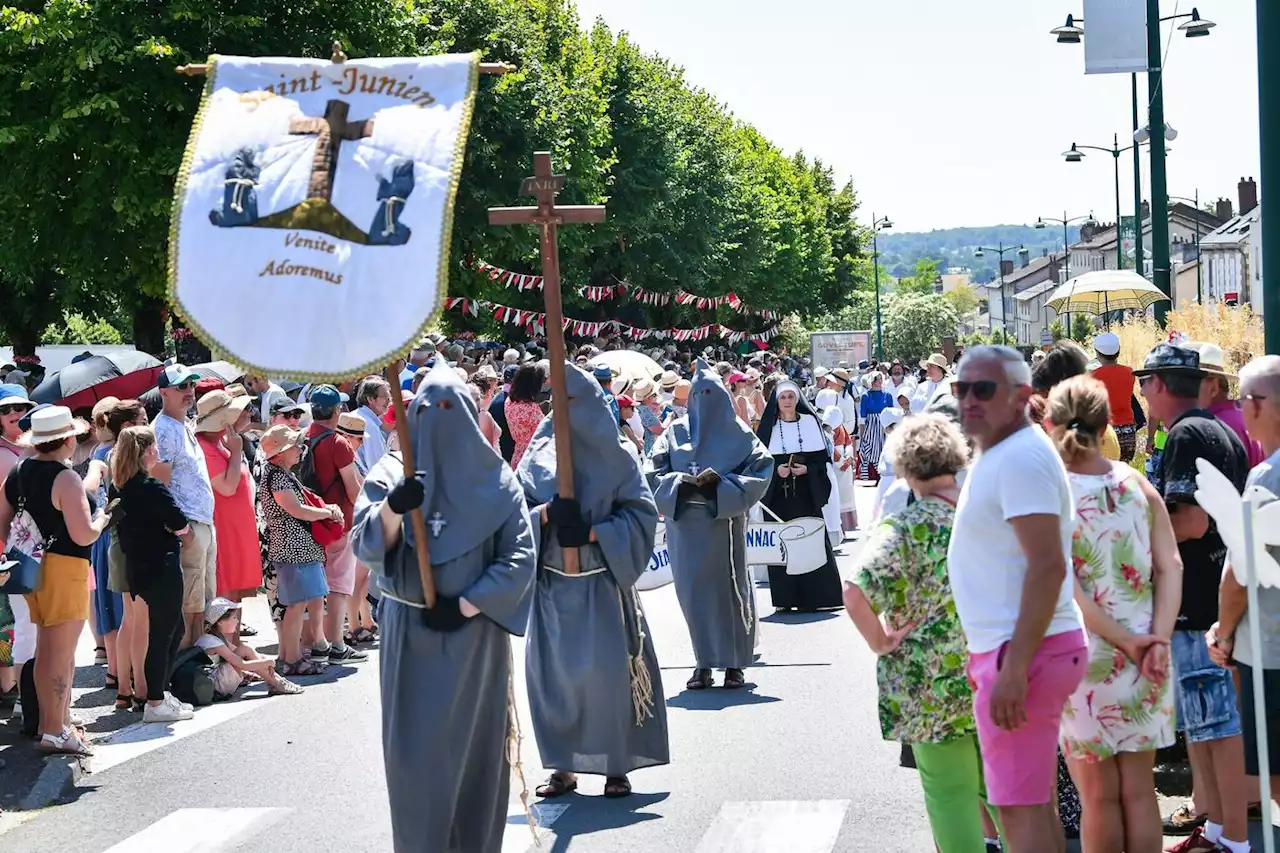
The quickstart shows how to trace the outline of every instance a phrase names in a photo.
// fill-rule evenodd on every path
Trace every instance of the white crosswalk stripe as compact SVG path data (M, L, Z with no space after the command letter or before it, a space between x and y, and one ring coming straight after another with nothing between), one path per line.
M284 817L292 809L280 808L189 808L174 811L135 834L108 849L103 853L137 853L141 851L164 851L168 853L211 853L231 849L231 845L251 833L259 833L269 824Z
M704 835L695 853L776 853L784 850L788 853L831 853L837 840L849 804L848 800L825 800L821 801L765 801L724 803L716 819Z

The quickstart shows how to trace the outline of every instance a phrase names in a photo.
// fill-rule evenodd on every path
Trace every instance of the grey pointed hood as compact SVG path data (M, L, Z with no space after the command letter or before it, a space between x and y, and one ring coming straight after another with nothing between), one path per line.
M617 478L604 473L618 467L628 470L636 466L635 458L624 447L620 429L598 381L574 364L566 363L565 367L574 472L575 497L592 520L605 517L611 512ZM545 417L538 427L518 466L516 476L528 499L535 503L546 503L557 494L557 461L554 417Z
M511 506L520 506L520 489L510 468L494 451L480 430L478 412L469 390L453 368L448 367L443 358L438 358L408 405L407 420L417 469L424 472L425 498L422 507L427 526L428 542L432 563L443 563L458 557L490 538L509 517ZM431 524L437 513L444 523L438 535L433 534ZM405 525L405 538L412 544L412 525Z
M755 438L750 429L737 418L732 399L719 374L701 359L696 361L687 404L687 415L679 421L671 442L682 451L681 458L688 458L686 465L695 465L700 470L710 468L722 474L734 471L752 454Z

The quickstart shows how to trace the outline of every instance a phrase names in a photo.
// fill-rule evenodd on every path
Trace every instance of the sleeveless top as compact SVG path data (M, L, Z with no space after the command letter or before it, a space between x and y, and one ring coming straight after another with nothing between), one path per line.
M25 498L25 509L35 523L44 540L44 552L88 560L91 546L81 546L75 543L69 535L63 513L53 506L51 497L54 479L69 467L58 461L29 458L22 461L11 473L4 485L6 498L16 510L20 498ZM90 495L88 499L91 516L95 512L97 501Z

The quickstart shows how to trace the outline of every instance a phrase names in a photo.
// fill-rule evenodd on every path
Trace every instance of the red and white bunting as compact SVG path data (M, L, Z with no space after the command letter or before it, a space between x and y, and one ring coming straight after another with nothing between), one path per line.
M780 327L775 325L758 334L745 333L714 323L692 328L676 329L656 329L632 326L618 321L586 321L564 318L563 324L566 334L579 337L595 337L607 330L614 330L620 335L632 341L645 339L672 340L682 342L701 341L715 336L733 344L748 340L764 343L778 336ZM476 317L481 310L490 312L494 319L505 324L524 327L533 335L545 334L546 314L464 297L448 297L444 304L445 310L458 311Z

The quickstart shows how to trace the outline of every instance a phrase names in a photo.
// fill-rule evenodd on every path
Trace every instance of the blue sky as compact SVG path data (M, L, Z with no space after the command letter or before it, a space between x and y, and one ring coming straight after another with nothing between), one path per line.
M789 153L801 149L832 164L840 178L852 177L863 205L859 216L889 213L899 231L1034 221L1037 216L1093 213L1106 222L1114 219L1114 181L1111 155L1095 152L1079 164L1066 164L1059 155L1073 142L1109 146L1116 131L1125 145L1132 132L1129 75L1085 75L1083 46L1058 45L1047 31L1082 10L1084 0L895 0L886 3L863 0L576 0L584 25L601 16L614 30L626 30L643 49L662 54L685 68L690 81L711 93ZM1258 175L1255 3L1250 0L1196 0L1202 16L1219 24L1208 38L1167 37L1165 118L1180 133L1168 156L1170 194L1235 199L1238 178ZM1121 159L1122 213L1132 214L1132 155ZM1162 15L1190 12L1189 0L1162 0ZM1139 75L1140 123L1146 124L1146 78Z

